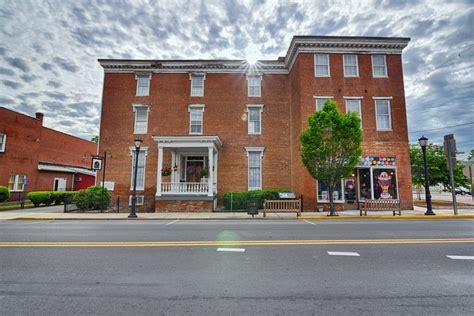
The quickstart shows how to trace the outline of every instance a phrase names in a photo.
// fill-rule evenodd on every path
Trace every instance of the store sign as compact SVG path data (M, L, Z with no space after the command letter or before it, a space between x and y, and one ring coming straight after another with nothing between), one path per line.
M366 167L375 166L395 166L396 164L396 160L394 156L367 156L369 157L364 157L359 165L360 166L368 166Z

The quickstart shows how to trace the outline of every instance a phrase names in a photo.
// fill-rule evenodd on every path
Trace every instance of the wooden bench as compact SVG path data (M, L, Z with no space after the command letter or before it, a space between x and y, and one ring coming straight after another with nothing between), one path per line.
M301 199L297 199L293 200L264 200L263 217L266 217L266 212L273 213L297 213L297 217L301 215L301 211L302 203Z
M367 216L367 211L392 211L394 216L395 216L397 212L400 217L401 213L400 200L367 200L359 202L360 206L360 216L364 216L363 215Z

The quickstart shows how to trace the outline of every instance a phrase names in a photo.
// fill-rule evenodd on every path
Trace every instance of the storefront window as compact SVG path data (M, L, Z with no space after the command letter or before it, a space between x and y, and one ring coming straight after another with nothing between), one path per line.
M371 185L370 168L360 168L359 170L358 168L359 189L359 195L360 200L371 199L372 197Z
M322 181L318 181L317 185L318 189L318 202L329 202L329 192L327 186ZM343 190L342 181L340 181L336 187L334 192L333 193L333 200L336 202L342 202L343 200Z
M373 168L374 197L376 199L398 199L396 172L395 174L395 169L382 168L384 169Z

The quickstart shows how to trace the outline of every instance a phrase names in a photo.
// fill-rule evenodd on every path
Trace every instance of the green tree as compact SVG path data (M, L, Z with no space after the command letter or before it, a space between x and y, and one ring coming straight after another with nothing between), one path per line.
M92 143L93 142L97 144L98 144L99 140L99 136L97 135L91 138Z
M471 149L470 153L468 157L468 159L469 161L474 159L474 149Z
M362 131L360 125L360 120L355 113L342 114L338 109L336 103L332 100L328 100L322 109L315 112L308 117L308 128L301 132L300 136L301 146L301 160L312 177L323 183L327 186L329 192L330 212L331 217L335 215L333 193L336 187L340 182L342 178L351 175L360 159L362 152L361 146L362 138Z
M443 185L443 187L451 190L450 178L443 146L441 145L428 144L426 148L429 180L430 185ZM413 184L420 187L424 187L425 180L424 179L424 164L422 150L418 145L410 145L410 154L412 177ZM454 177L456 186L467 186L469 183L469 179L463 175L462 170L464 166L463 162L457 161L454 171Z

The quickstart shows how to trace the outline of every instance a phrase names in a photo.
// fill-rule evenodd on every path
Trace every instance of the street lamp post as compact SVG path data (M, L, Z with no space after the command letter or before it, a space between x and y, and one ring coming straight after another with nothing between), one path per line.
M425 188L425 197L427 206L427 210L424 215L437 215L432 211L432 206L431 195L429 187L429 180L428 173L427 160L426 147L428 143L428 139L424 136L422 136L422 137L418 139L419 144L421 147L423 154L424 166Z
M142 140L138 138L134 140L135 150L135 164L134 168L133 185L133 192L131 204L131 209L130 213L128 217L130 219L135 219L137 218L136 211L136 191L137 175L139 152L142 142Z
M100 212L102 213L104 208L105 188L105 182L106 168L107 156L109 157L107 158L112 158L112 155L110 151L106 150L105 150L102 157L103 159L102 172L103 170L102 181L102 199L101 208Z

